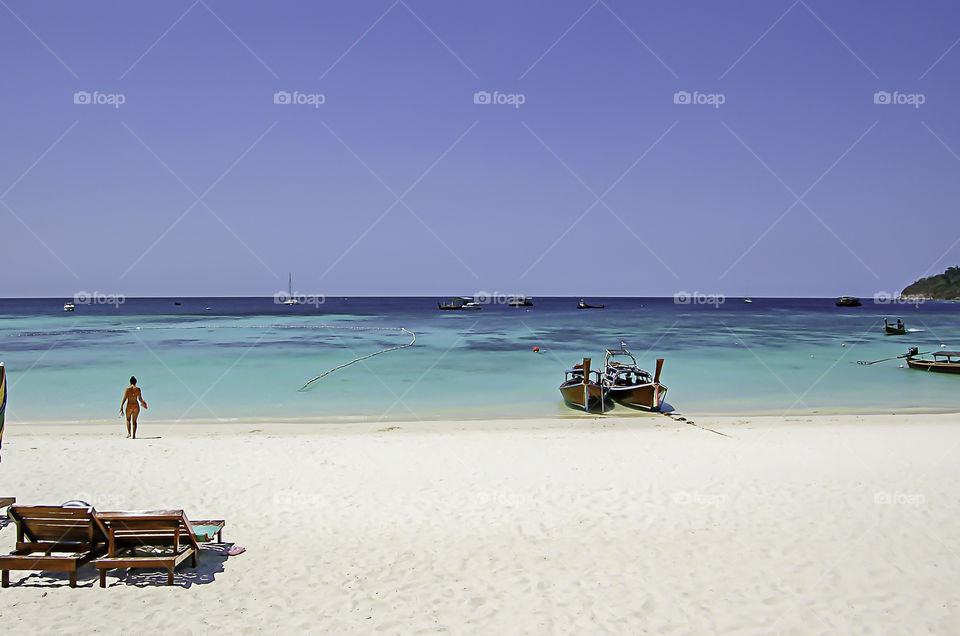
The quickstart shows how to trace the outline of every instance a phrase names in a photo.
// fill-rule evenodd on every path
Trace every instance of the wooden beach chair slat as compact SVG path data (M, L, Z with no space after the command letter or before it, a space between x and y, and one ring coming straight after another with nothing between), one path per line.
M175 568L189 557L194 568L197 564L200 548L192 530L192 525L183 510L165 510L161 511L105 512L95 514L95 521L108 539L106 555L93 563L100 573L100 587L106 587L106 572L115 568L166 568L168 575L168 585L173 585Z
M2 575L2 587L9 587L9 570L46 571L69 571L71 587L75 587L78 567L106 553L106 537L98 531L94 520L92 508L63 508L51 506L14 506L10 507L8 515L17 525L17 548L7 556L0 556L0 571Z

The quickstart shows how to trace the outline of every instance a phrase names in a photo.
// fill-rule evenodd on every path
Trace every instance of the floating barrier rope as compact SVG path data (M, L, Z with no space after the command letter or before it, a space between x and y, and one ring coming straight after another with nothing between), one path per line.
M197 325L155 326L101 329L79 329L45 332L20 332L17 336L49 336L82 335L97 333L124 333L142 330L206 329L340 329L360 331L397 331L405 333L411 336L410 342L404 344L383 349L357 358L328 370L306 382L298 391L304 391L314 382L336 371L366 359L385 353L410 347L416 343L416 334L403 327L380 327L337 325L291 325L271 324L269 325Z
M411 336L410 342L405 344L384 349L373 353L358 357L346 363L337 366L311 379L302 386L299 390L304 391L314 382L338 370L351 365L357 362L374 357L374 356L412 346L416 341L416 334L402 327L398 328L380 327L342 327L347 329L370 330L385 330L405 332Z

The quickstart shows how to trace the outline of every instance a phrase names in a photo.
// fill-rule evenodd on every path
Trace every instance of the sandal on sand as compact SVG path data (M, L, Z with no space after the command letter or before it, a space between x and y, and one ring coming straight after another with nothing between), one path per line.
M245 547L241 546L234 545L226 549L222 554L226 556L235 556L241 554L245 552Z

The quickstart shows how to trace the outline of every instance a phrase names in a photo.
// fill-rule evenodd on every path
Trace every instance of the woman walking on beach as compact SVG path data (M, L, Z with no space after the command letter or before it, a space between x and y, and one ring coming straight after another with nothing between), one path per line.
M142 396L141 389L137 386L137 380L134 376L130 376L130 385L125 390L120 409L121 413L126 415L127 438L136 438L137 422L141 404L147 410L147 405Z

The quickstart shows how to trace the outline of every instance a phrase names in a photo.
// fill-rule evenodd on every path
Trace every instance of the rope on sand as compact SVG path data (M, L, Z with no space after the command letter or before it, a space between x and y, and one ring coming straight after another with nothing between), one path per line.
M304 391L314 382L338 370L346 367L363 360L368 359L381 354L409 347L413 345L416 341L416 334L402 327L398 328L386 327L345 327L329 327L332 328L338 328L360 330L400 331L409 334L411 338L410 342L402 345L387 348L373 353L358 357L350 361L330 369L311 379L304 384L299 390Z
M707 427L701 426L697 424L692 420L688 420L684 417L679 416L675 416L671 413L662 413L666 416L672 420L682 422L693 426L702 430L708 431L725 437L731 438L731 436L727 434Z

